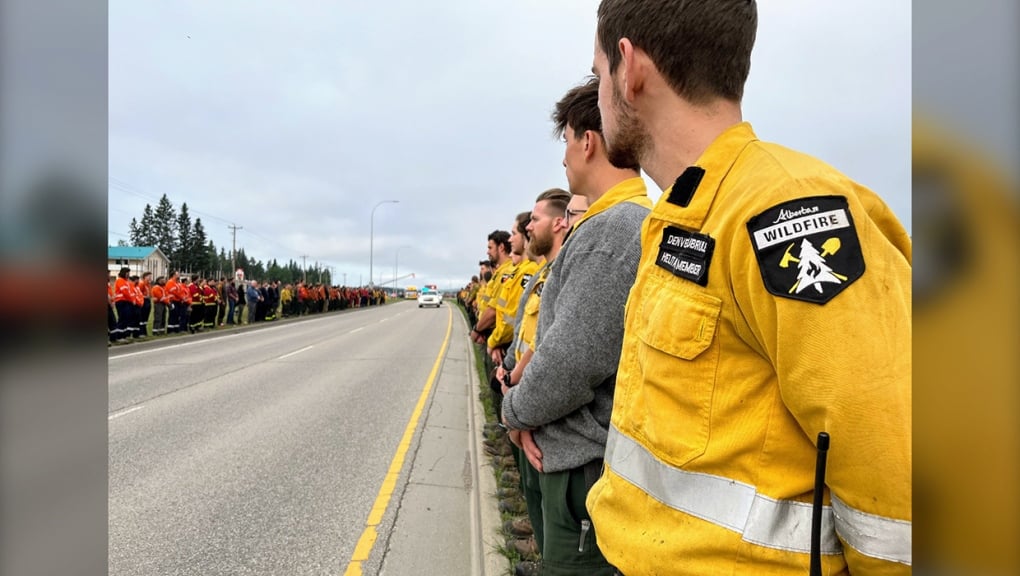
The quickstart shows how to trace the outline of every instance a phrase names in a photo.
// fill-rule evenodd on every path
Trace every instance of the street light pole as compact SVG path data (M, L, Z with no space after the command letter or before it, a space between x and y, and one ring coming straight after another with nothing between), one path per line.
M376 209L381 205L387 203L400 203L396 200L383 200L375 205L372 210L370 220L370 272L369 277L370 285L373 285L373 270L374 248L374 214Z
M398 270L399 254L400 250L407 246L401 246L396 249L395 256L394 272L393 277L394 278L393 285L393 289L395 292L398 288L397 281L398 277L399 279Z

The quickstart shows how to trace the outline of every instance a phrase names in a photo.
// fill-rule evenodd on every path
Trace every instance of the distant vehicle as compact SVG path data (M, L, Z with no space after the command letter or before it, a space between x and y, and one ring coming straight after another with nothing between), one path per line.
M416 299L418 296L418 290L416 286L407 286L404 292L404 297L407 299Z
M440 307L442 302L442 294L436 289L435 285L426 285L417 296L419 309L425 306L431 306Z

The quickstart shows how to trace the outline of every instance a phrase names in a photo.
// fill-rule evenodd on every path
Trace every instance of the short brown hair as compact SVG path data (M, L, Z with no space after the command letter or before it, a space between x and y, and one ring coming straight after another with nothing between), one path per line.
M598 9L597 36L600 48L607 55L610 74L615 71L621 60L617 45L619 39L628 38L635 47L644 50L675 92L694 104L704 104L717 97L740 102L750 67L750 58L756 35L757 13L755 0L602 0Z
M568 192L559 188L552 188L541 193L536 199L536 203L546 201L550 213L561 215L565 214L572 195Z
M583 83L569 90L557 103L552 118L555 126L554 134L562 139L568 125L575 131L575 138L579 139L586 131L590 130L598 133L601 138L602 128L601 116L598 106L598 80L593 76L588 76Z

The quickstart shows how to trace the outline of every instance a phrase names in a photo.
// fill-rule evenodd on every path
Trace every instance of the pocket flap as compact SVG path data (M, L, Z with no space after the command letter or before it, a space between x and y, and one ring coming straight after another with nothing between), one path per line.
M685 290L686 286L677 285L678 280L668 279L672 285L660 286L652 298L646 298L643 307L643 321L637 335L646 344L667 354L688 360L694 359L710 345L713 339L721 309L722 300L711 295L693 290Z

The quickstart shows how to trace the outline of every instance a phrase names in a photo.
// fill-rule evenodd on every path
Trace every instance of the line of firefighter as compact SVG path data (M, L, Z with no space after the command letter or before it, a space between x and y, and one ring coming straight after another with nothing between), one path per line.
M245 304L244 289L235 287L232 280L223 279L219 280L180 278L178 272L171 273L169 280L159 276L153 283L150 272L144 272L141 277L129 274L131 269L124 267L108 284L108 329L110 342L145 339L148 335L151 317L151 334L155 336L182 332L186 330L192 333L225 325L240 324L247 314L240 314ZM296 287L289 284L280 289L275 281L267 284L269 301L256 315L256 321L274 320L278 317L296 316L382 304L385 300L385 294L378 290L298 282Z
M119 272L113 284L108 284L108 320L110 341L115 342L127 339L143 339L149 335L149 322L152 318L151 335L172 334L187 330L192 333L224 324L228 306L225 291L226 285L224 280L213 283L204 278L180 280L178 272L171 273L169 280L159 277L154 284L151 279L151 272L144 272L141 277L134 275L129 276L130 268L124 267Z

